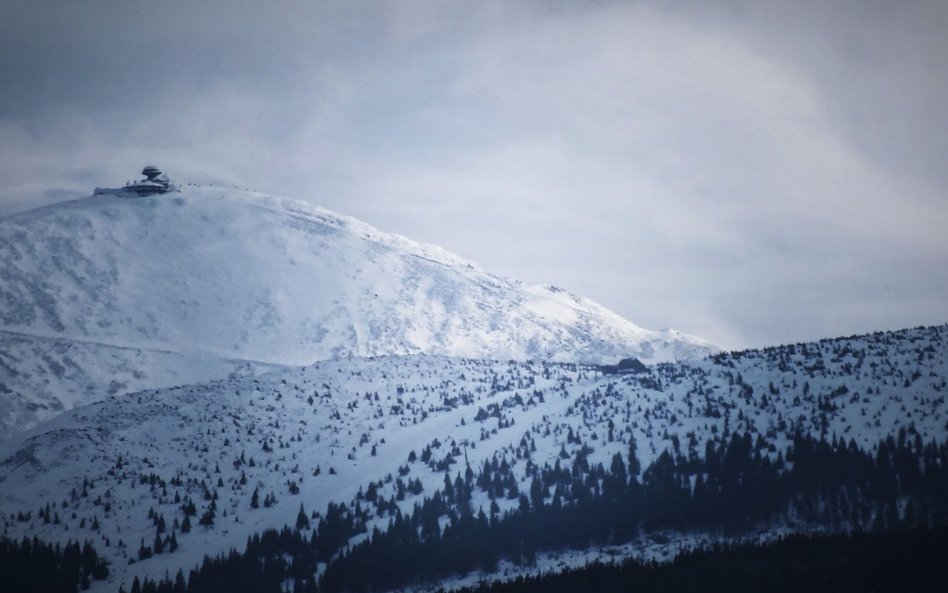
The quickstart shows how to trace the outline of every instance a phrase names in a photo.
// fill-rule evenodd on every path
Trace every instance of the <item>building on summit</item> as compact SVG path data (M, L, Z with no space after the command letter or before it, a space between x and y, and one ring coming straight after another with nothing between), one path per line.
M99 195L110 194L122 197L143 197L172 192L177 191L177 187L171 183L170 179L159 169L155 166L150 165L143 167L142 174L145 178L136 182L127 184L123 187L119 188L96 188L93 195Z

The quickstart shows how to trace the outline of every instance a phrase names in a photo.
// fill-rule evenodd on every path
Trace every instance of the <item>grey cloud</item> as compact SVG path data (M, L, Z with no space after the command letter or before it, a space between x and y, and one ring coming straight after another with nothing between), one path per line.
M125 181L146 161L156 162L184 181L231 183L306 199L414 238L438 243L501 273L529 281L553 283L591 297L646 327L674 326L728 346L755 345L947 320L946 281L936 272L948 263L948 174L942 164L946 140L945 3L682 3L414 2L302 3L8 2L0 10L0 73L11 89L0 96L0 214L88 192L95 185Z

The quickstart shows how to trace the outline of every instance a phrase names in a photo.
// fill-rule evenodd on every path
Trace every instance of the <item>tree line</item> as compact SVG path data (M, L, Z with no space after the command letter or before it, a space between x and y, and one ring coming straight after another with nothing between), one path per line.
M948 565L944 561L944 553L948 546L948 530L940 528L933 530L900 530L888 533L861 533L826 535L794 535L772 543L719 544L688 551L665 563L629 560L616 564L598 563L553 574L516 578L506 582L483 583L475 587L460 590L455 593L605 593L615 591L657 591L683 593L704 593L710 590L726 590L733 593L795 593L802 590L811 593L837 593L841 591L871 591L875 592L932 591L941 589L948 578Z
M93 580L102 580L108 577L109 571L108 563L102 559L88 541L82 545L77 542L71 541L62 546L45 543L34 537L17 541L5 538L0 539L0 589L13 593L18 592L74 593L80 589L85 590L89 588Z
M608 468L589 462L587 448L577 448L571 458L527 469L529 488L520 488L509 477L513 470L504 460L487 462L479 469L445 476L445 484L407 514L384 502L375 511L389 517L385 528L365 529L373 515L368 504L330 504L313 528L302 506L296 529L270 530L249 539L246 550L208 559L188 576L140 584L141 593L176 593L175 581L188 592L223 590L237 586L248 591L278 591L281 583L292 582L294 592L370 591L401 587L420 581L433 581L474 570L493 571L502 560L531 566L539 553L629 542L651 531L705 531L734 536L769 527L791 524L835 530L886 534L908 529L928 530L948 524L948 443L925 442L903 430L897 437L887 437L870 450L861 449L855 442L796 434L786 452L779 452L762 438L739 432L708 442L703 455L686 456L665 452L641 471L632 439L626 454L615 454ZM492 501L489 509L471 507L472 493L478 489L487 492ZM513 509L502 514L495 502L500 498L516 500ZM327 564L318 583L315 577L317 563ZM352 536L367 534L359 543L349 545Z

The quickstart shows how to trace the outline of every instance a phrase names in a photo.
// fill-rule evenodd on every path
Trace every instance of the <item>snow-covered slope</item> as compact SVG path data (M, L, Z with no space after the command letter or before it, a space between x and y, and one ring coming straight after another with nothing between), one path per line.
M66 409L119 392L226 376L241 364L301 365L346 356L425 354L501 359L606 362L633 355L649 363L695 357L714 351L706 342L673 331L646 331L590 301L551 287L528 286L489 274L473 264L439 248L381 232L368 225L301 202L232 189L185 187L182 192L139 198L97 195L0 219L0 332L0 391L4 392L0 418L0 439ZM48 348L62 348L87 352L58 363L47 355ZM106 351L111 362L99 363L98 351ZM70 384L73 374L83 379Z
M199 352L186 353L135 347L124 347L72 339L48 338L0 331L0 440L17 427L29 427L44 418L52 417L74 407L110 396L160 386L180 385L204 382L234 374L255 374L275 369L281 366L250 361L224 358Z
M6 536L36 535L48 541L88 539L112 561L113 575L99 589L113 591L139 574L157 578L193 567L203 556L242 546L249 534L294 523L302 502L307 512L324 511L329 501L361 506L369 518L367 528L386 527L392 513L372 504L394 498L404 513L444 484L444 477L502 459L526 493L535 467L584 452L590 466L607 465L614 454L626 452L633 436L644 468L665 450L688 456L729 430L760 436L782 453L795 432L840 437L867 448L902 429L926 442L948 438L945 393L948 389L948 327L940 326L715 356L699 361L658 365L641 375L603 375L594 367L532 362L497 362L421 356L326 361L310 367L112 398L71 411L0 445L0 514ZM178 550L137 561L139 545L153 542L159 514L168 524L184 522L183 505L190 498L198 508L190 534L177 529ZM475 489L471 505L486 510L492 502L485 491ZM213 504L218 508L212 526L197 526L197 520ZM515 507L518 500L499 497L502 512ZM251 508L254 489L259 492L260 508Z

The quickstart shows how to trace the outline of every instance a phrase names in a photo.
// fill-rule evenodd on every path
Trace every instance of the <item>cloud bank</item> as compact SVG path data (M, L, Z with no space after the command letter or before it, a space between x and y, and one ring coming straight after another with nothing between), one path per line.
M943 3L745 3L507 2L203 3L135 2L8 2L0 10L0 74L9 84L0 98L0 214L35 207L131 178L145 162L155 162L180 181L228 183L299 197L414 238L434 242L503 274L534 282L549 282L593 298L647 328L675 327L730 347L762 345L948 320L948 167L947 77L943 72L948 11Z

